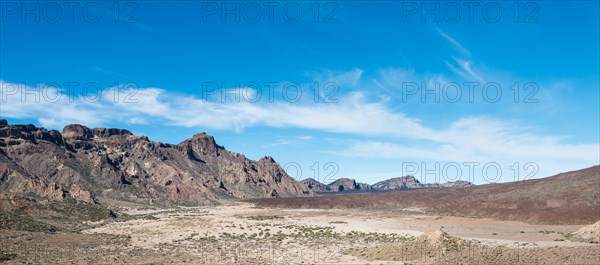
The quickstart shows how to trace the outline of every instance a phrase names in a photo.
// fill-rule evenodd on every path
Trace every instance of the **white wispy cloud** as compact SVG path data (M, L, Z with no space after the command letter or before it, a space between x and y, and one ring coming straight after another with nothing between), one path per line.
M485 81L481 76L481 74L476 72L476 71L473 67L473 62L468 60L459 59L455 58L455 63L453 63L446 61L446 65L448 66L451 71L460 76L464 79L468 81L474 81L481 82Z
M437 31L440 35L446 39L453 47L464 55L469 56L471 56L471 52L467 49L460 43L454 38L444 32L440 29L438 27Z
M384 102L368 102L362 92L354 92L340 98L340 103L317 103L310 101L295 104L283 101L269 102L225 101L211 101L192 95L174 94L159 88L141 88L130 98L119 94L119 100L114 100L115 88L110 88L104 91L101 98L93 102L82 96L73 97L57 90L53 93L60 95L60 100L56 102L45 99L43 91L20 84L1 82L3 97L7 99L2 105L2 116L14 118L36 118L45 126L54 127L59 124L80 123L99 126L117 121L127 123L144 123L151 119L158 120L172 126L195 127L240 131L247 127L263 125L274 127L287 127L302 128L344 133L355 133L367 135L423 135L428 134L429 130L420 125L419 121L408 117L401 113L390 112ZM30 94L27 100L21 101L21 92L15 94L9 93L13 87L22 87L21 91L37 91L38 103ZM123 102L127 100L135 102Z
M466 80L472 81L476 81L480 82L484 81L480 73L475 70L473 66L472 56L471 52L467 49L458 41L453 37L444 32L438 28L437 30L438 34L444 38L459 54L459 56L453 58L453 62L446 61L446 65L448 66L450 70L461 77Z
M460 119L447 128L435 132L429 144L423 145L396 144L391 142L371 141L354 142L348 149L337 153L342 155L355 156L389 158L408 158L443 161L542 161L552 160L565 162L574 161L580 161L592 165L598 163L598 158L600 147L599 143L581 144L566 144L561 137L549 136L529 133L527 128L521 127L494 119L482 117Z
M297 145L303 143L304 143L313 139L313 136L307 135L301 135L303 136L291 137L280 137L274 140L273 141L273 142L263 146L264 147L275 147L282 146Z

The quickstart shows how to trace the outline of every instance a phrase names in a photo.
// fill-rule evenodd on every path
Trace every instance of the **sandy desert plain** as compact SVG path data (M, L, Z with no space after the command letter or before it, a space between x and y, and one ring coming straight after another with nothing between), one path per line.
M263 207L252 203L235 202L230 204L214 207L182 207L167 209L129 209L122 211L128 216L127 220L116 220L85 223L77 232L32 232L3 230L0 236L0 247L4 253L14 253L6 264L164 264L359 264L598 264L600 253L598 243L569 241L569 234L583 227L579 225L537 225L514 221L502 221L493 219L430 215L416 208L390 210L356 209L290 209Z

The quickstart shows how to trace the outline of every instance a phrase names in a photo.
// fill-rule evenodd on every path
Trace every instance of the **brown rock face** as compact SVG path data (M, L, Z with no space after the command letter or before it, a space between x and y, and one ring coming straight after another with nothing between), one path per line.
M90 191L86 190L87 189L82 188L75 184L76 185L72 185L70 190L69 191L70 196L75 199L81 201L87 202L90 203L94 202L94 199Z
M92 136L92 131L88 128L84 126L77 124L72 124L74 125L69 125L63 128L62 136L66 139L71 140L86 140L90 139L93 135Z
M312 195L311 191L288 176L272 158L268 157L255 161L246 158L242 155L228 151L216 143L213 137L202 133L175 145L149 141L146 136L135 136L127 130L102 128L90 129L81 125L69 125L64 128L62 134L57 131L38 128L32 125L9 125L5 122L0 122L0 193L21 194L33 193L41 196L60 200L69 198L86 202L95 202L101 197L141 202L211 204L227 199L269 197L280 197Z
M116 135L118 136L133 135L130 131L122 129L110 128L109 129L105 128L96 128L91 131L92 135L103 138L105 138Z

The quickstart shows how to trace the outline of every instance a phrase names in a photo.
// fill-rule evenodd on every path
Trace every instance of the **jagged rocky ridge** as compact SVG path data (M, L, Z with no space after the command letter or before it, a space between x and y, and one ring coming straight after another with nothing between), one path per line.
M62 132L26 125L9 125L6 120L0 120L0 193L45 197L61 200L72 199L91 203L103 198L148 203L179 203L214 204L223 199L299 196L313 195L312 191L294 180L270 157L264 157L257 161L251 160L240 154L234 153L217 144L212 136L201 133L176 145L150 141L146 136L134 136L130 131L120 129L90 128L80 125L67 125Z
M422 183L413 176L406 176L402 177L394 178L378 182L372 185L364 183L357 182L353 179L341 178L329 184L324 184L311 178L300 181L303 184L309 189L315 192L346 192L369 191L386 191L395 190L418 189L443 188L456 187L466 187L474 185L470 182L461 180L452 182L440 183Z

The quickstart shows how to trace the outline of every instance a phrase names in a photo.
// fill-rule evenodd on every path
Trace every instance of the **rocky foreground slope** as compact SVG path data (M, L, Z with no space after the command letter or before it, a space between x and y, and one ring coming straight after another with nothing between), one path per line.
M146 136L136 136L127 130L100 128L91 129L81 125L68 125L61 132L28 125L9 125L6 120L0 120L0 193L11 195L26 195L30 197L44 197L60 200L72 199L91 203L103 198L145 203L167 202L174 203L212 204L224 199L298 196L313 195L312 191L295 181L270 157L264 157L257 161L251 160L240 154L234 153L217 144L212 136L201 133L176 145L150 141Z

